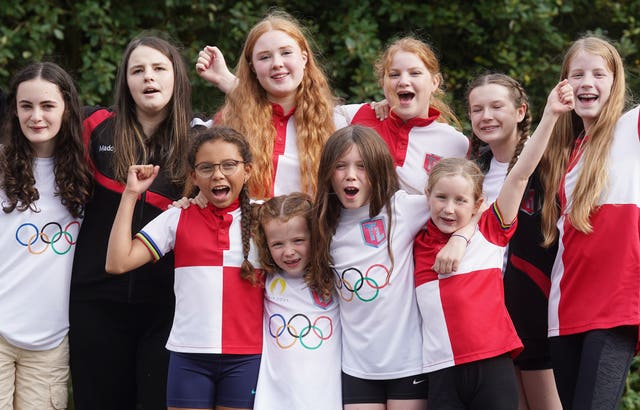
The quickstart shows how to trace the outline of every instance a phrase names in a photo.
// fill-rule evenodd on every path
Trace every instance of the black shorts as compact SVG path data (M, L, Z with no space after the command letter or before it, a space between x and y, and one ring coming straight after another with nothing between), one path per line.
M518 396L517 383L512 360L508 354L496 357L458 365L429 373L430 388L429 393L429 408L436 409L459 409L463 408L480 409L505 410L518 409Z
M428 393L428 379L426 374L422 374L396 379L375 380L358 378L342 372L342 390L343 404L381 403L385 403L389 400L426 400Z

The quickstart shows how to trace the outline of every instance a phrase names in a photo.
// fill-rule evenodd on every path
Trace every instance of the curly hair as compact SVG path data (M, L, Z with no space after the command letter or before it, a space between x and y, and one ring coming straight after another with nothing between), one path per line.
M378 80L386 95L391 95L388 82L390 68L394 57L397 52L402 51L414 54L422 61L431 75L438 80L439 86L433 93L430 100L430 106L438 110L441 114L437 121L448 123L461 130L461 124L450 107L444 100L444 83L438 59L432 48L426 43L416 38L408 36L396 40L389 44L385 50L375 63L374 68ZM392 106L395 101L388 101Z
M138 163L158 163L163 170L167 170L170 180L180 184L184 183L186 168L185 160L190 138L189 125L192 118L191 101L191 86L186 65L177 47L166 40L154 35L143 35L130 41L123 54L116 81L115 92L115 142L116 147L114 169L115 179L125 184L129 166ZM168 105L168 116L160 125L154 135L145 135L136 115L136 106L127 83L127 75L129 59L133 51L142 46L153 48L167 57L172 62L174 78L173 95Z
M580 52L585 52L594 57L601 57L614 77L609 98L604 105L601 112L589 128L585 130L583 120L573 111L561 115L552 133L549 145L541 162L541 178L544 185L544 198L542 212L542 227L545 246L554 242L558 234L556 226L560 211L557 194L561 178L566 170L568 161L576 141L581 136L586 135L583 147L584 164L581 169L573 193L572 204L567 217L577 230L589 234L592 230L590 219L591 214L597 206L599 197L607 184L607 161L612 144L615 125L622 114L628 99L625 81L625 74L622 58L614 46L603 38L590 36L576 40L566 52L561 69L561 79L568 78L569 70L574 57Z
M254 241L258 250L261 265L266 273L273 273L279 270L279 268L273 259L268 244L268 239L264 229L265 225L272 221L286 222L295 217L301 217L305 220L307 229L310 233L311 227L312 203L311 199L307 194L295 192L286 195L282 195L271 198L257 208L257 218L253 235ZM305 280L310 281L312 264L310 262L305 268L304 274Z
M4 213L9 213L14 210L23 211L28 209L38 212L35 202L39 199L39 193L35 185L36 181L33 172L33 161L36 155L32 146L23 133L17 114L17 93L19 85L30 80L40 79L56 85L64 102L64 110L60 129L54 140L54 169L56 188L56 194L73 217L82 217L84 210L84 206L91 196L93 180L87 160L87 156L82 137L82 113L77 91L72 78L64 69L53 62L32 63L24 68L13 77L8 95L7 119L4 123L1 140L7 142L0 154L0 174L2 178L2 188L5 192L7 199L2 205Z
M525 107L525 111L523 119L517 123L518 140L515 148L514 153L509 162L507 173L513 168L525 144L529 137L531 125L531 115L529 109L529 104L527 95L524 89L518 81L507 75L500 73L489 73L480 76L471 81L467 87L466 96L466 100L469 105L469 97L472 91L477 88L485 85L494 84L502 86L508 90L511 101L516 109L523 106ZM471 159L478 160L480 153L480 148L487 145L476 136L472 130L470 155Z
M215 126L211 128L199 131L189 150L187 160L191 171L195 170L195 164L197 153L202 145L209 142L222 141L236 146L245 164L252 164L252 158L251 150L245 137L237 131L227 127ZM250 252L251 234L255 222L253 206L251 203L247 188L247 184L245 183L239 195L241 214L241 230L243 261L241 268L241 277L255 286L261 285L262 275L260 271L254 268L248 257Z
M379 135L371 128L355 125L351 125L335 132L328 140L323 150L318 173L318 191L316 196L312 222L312 242L314 246L311 288L324 297L329 296L333 288L333 274L331 268L333 262L330 253L330 247L331 241L337 227L342 206L333 188L332 181L337 161L353 146L357 147L363 160L365 169L371 184L371 197L368 205L370 217L375 217L386 207L389 220L387 236L390 237L392 221L391 198L399 188L399 182L392 157L387 146ZM387 250L391 259L393 268L393 255L391 245L391 239L387 243Z
M316 173L322 148L326 140L335 130L333 111L337 100L332 93L325 75L315 58L303 29L288 13L275 11L271 13L253 27L247 37L236 70L239 85L226 96L226 101L221 110L221 123L241 131L249 140L254 155L254 164L248 190L253 198L262 199L272 196L275 171L273 161L274 142L276 137L276 129L272 122L273 107L252 69L252 57L255 44L264 33L275 30L284 32L296 42L307 58L303 77L295 96L296 107L293 115L295 124L300 164L301 189L311 194L315 193L317 186Z

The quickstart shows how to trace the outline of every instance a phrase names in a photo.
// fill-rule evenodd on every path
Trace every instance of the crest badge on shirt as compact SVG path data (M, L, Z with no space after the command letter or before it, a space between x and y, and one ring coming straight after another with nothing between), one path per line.
M424 168L429 175L432 169L442 158L442 157L431 153L427 153L425 156Z
M386 239L386 234L385 223L383 218L376 218L372 219L369 219L361 222L361 230L363 238L365 244L376 248L385 243Z
M533 189L529 189L525 194L521 203L520 210L524 212L529 215L533 215L533 214L535 210L535 192Z

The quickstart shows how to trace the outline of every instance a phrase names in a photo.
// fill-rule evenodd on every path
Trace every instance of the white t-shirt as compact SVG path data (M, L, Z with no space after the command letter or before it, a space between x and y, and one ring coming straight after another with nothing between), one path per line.
M507 173L509 163L506 163L497 161L495 157L491 158L489 171L485 175L483 185L483 193L487 204L494 203L504 183Z
M265 285L263 351L254 407L255 410L278 410L282 409L309 410L338 410L342 409L341 384L341 331L338 304L335 296L329 300L323 300L310 290L302 278L295 278L282 273L275 273L267 278Z
M81 219L73 218L60 201L60 197L55 195L54 158L36 158L33 163L34 176L40 197L35 203L39 213L29 209L23 212L16 210L10 213L0 212L0 225L3 231L0 241L1 250L0 265L0 335L8 342L20 348L37 351L51 349L58 346L66 335L69 328L68 313L71 270ZM0 200L3 204L7 195L0 189Z
M399 190L392 198L391 245L394 259L393 270L387 247L387 233L389 222L386 207L376 217L369 218L369 205L356 209L342 209L337 228L331 243L331 254L334 264L342 327L342 371L357 378L382 380L406 377L422 373L422 347L421 321L415 296L414 281L413 240L418 231L424 226L430 215L425 195L411 195Z

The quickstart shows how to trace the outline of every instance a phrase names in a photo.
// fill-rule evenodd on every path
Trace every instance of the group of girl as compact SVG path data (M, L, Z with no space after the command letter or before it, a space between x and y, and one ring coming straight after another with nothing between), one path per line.
M229 408L416 409L433 408L614 408L621 396L625 378L638 341L640 241L640 122L637 108L622 116L625 102L624 71L619 53L606 41L591 37L574 42L564 59L560 82L549 95L543 116L531 138L527 96L518 82L504 75L486 75L469 84L468 105L473 132L471 150L480 167L467 160L468 140L452 126L458 121L442 99L442 78L435 55L427 45L413 38L398 39L385 51L376 69L391 111L381 122L370 105L338 106L301 28L286 14L273 13L250 31L234 75L230 73L218 48L206 47L197 58L196 71L228 94L210 129L190 132L190 88L186 68L175 46L156 37L138 37L128 45L119 71L114 109L85 109L84 122L72 80L61 68L49 63L33 65L16 75L9 92L2 151L2 217L14 235L5 236L6 256L0 263L0 408L40 403L39 408L65 408L69 351L76 408ZM185 185L196 187L203 205L164 210L185 191Z

